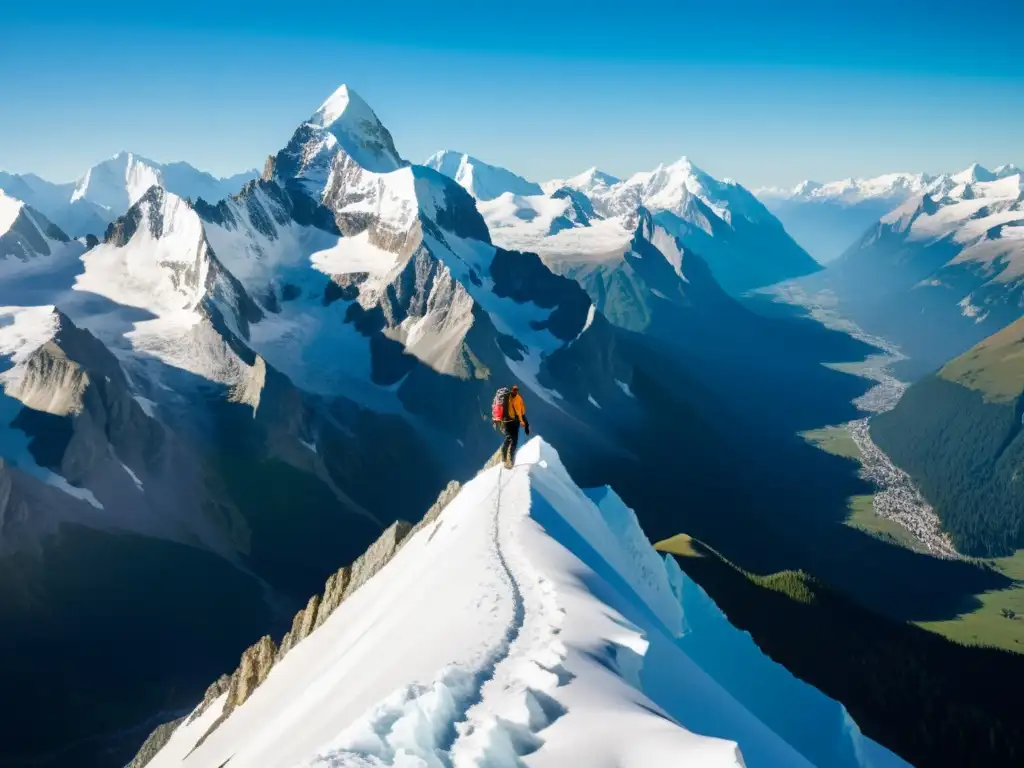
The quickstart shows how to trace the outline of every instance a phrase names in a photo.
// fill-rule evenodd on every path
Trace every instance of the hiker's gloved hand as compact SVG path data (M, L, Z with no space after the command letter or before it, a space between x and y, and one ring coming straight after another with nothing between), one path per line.
M524 427L525 433L528 437L530 434L530 428L529 423L524 423Z

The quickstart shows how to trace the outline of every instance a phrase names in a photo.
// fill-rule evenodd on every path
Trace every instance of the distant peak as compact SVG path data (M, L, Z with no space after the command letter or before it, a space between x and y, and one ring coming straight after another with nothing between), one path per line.
M797 185L793 190L792 194L797 196L802 195L806 195L823 186L821 183L811 180L804 180Z
M693 174L703 173L685 154L672 163L664 167L671 170L681 171L692 175Z
M594 166L580 174L580 178L585 178L593 180L600 181L610 184L618 183L621 180L601 170Z
M954 180L961 183L984 182L988 182L996 180L996 175L976 162L962 171L952 176Z
M563 181L549 183L552 188L564 186L579 190L593 192L602 187L610 187L620 182L620 179L602 171L595 166Z
M465 154L452 149L445 149L434 153L429 157L425 163L426 166L436 162L441 162L450 158L456 158L461 159L464 157L469 158L469 156Z

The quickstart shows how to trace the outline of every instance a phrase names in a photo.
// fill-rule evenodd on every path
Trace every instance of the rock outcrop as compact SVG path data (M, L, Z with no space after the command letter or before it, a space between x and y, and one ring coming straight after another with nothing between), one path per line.
M279 662L296 644L309 635L317 627L316 622L321 601L321 595L314 594L310 599L305 608L299 611L294 617L291 630L283 637L275 662Z
M157 727L148 737L133 760L125 768L142 768L150 762L168 742L178 726L185 722L186 718L182 717Z

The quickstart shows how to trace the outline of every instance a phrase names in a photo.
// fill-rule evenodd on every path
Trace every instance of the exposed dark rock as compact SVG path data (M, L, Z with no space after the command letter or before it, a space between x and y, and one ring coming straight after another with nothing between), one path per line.
M358 297L360 284L368 277L368 273L349 273L341 275L332 276L330 280L325 287L324 296L324 305L326 306L338 300L353 301Z
M129 209L125 214L109 224L104 235L104 242L119 247L124 247L135 235L142 218L141 209L137 203Z
M511 298L519 303L531 302L543 308L555 308L547 320L537 328L545 328L558 338L567 341L576 337L585 324L591 305L590 298L575 280L552 273L535 254L497 249L491 264L491 275L494 281L494 291L496 295Z
M294 617L291 630L282 639L275 662L279 662L295 645L309 635L315 627L321 596L314 594L310 599L305 609L299 611Z
M462 238L474 239L486 243L491 243L488 227L477 209L475 201L467 191L451 178L429 168L417 166L412 171L419 178L423 178L433 186L444 189L444 205L436 212L436 221L438 226Z
M225 674L220 676L217 680L208 687L201 702L196 708L188 717L187 722L190 723L197 719L204 712L223 694L227 692L231 684L231 677Z
M316 619L315 627L321 626L341 603L364 584L390 561L411 529L412 525L404 521L398 521L390 526L367 550L349 566L341 569L328 579L321 604Z
M550 195L555 199L566 199L571 201L571 211L568 217L573 221L580 224L587 225L592 219L598 217L589 198L581 192L567 187L561 187Z

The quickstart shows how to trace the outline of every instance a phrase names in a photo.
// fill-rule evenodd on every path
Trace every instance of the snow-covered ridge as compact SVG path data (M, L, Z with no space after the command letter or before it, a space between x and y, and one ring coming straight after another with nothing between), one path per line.
M756 194L763 199L796 199L808 201L819 200L834 200L852 203L875 198L892 198L903 199L908 195L923 191L934 178L925 174L917 173L896 172L868 178L849 178L822 183L806 180L789 190L776 187L762 188L756 190Z
M558 766L569 765L670 766L905 766L904 762L860 734L842 707L782 671L734 628L671 559L661 559L646 540L633 514L610 489L584 493L573 483L553 449L537 437L522 448L513 471L497 467L482 472L408 535L389 532L362 562L369 572L338 577L363 584L338 603L339 580L332 576L322 601L313 600L296 618L300 639L281 654L267 637L247 652L237 675L212 687L204 703L170 733L160 732L151 768L175 766L289 768L304 766ZM687 643L700 655L724 645L744 654L743 669L755 679L722 685L689 656Z
M621 180L593 168L569 179L544 182L542 194L523 194L510 191L489 199L478 196L478 203L496 242L508 247L526 248L556 259L592 263L618 259L631 239L639 209L650 211L661 226L708 262L717 280L729 291L738 292L817 270L816 264L790 237L779 222L751 192L732 180L717 180L685 158Z
M69 203L84 200L94 203L118 216L132 206L153 186L161 186L178 196L215 201L237 192L244 180L256 175L253 171L223 179L218 178L184 163L161 164L130 152L122 152L92 167L77 181Z
M120 153L95 165L76 181L68 183L53 183L30 174L24 175L0 173L0 190L19 198L40 212L74 238L88 234L101 236L107 224L123 214L155 184L181 197L215 202L239 191L245 182L257 176L255 169L220 179L183 162L159 163L130 152Z
M948 238L950 243L962 247L949 263L982 266L992 281L1003 283L1015 282L1024 277L1024 249L1019 238L1015 236L1015 228L1024 225L1024 175L1018 174L996 178L993 174L983 173L972 167L969 175L959 174L963 179L977 177L976 181L962 181L950 189L938 188L913 197L881 219L880 226L906 234L907 241L925 244ZM980 310L974 307L970 316L980 315Z
M545 193L550 194L560 188L565 187L576 190L590 197L603 195L611 187L621 182L621 179L601 171L596 167L592 167L583 172L567 179L555 179L540 184Z
M805 179L790 190L777 187L767 187L756 190L756 194L763 199L783 199L813 202L835 201L850 204L876 199L900 201L912 195L928 192L932 194L946 192L958 185L979 182L991 182L1019 174L1020 170L1013 164L1001 165L992 172L975 162L964 170L954 173L931 175L924 173L896 172L868 178L853 177L822 183Z
M543 193L541 185L530 181L506 169L486 163L469 155L455 152L451 150L444 150L433 155L423 164L453 179L467 190L476 200L485 201L492 200L506 193L522 196L539 195Z

